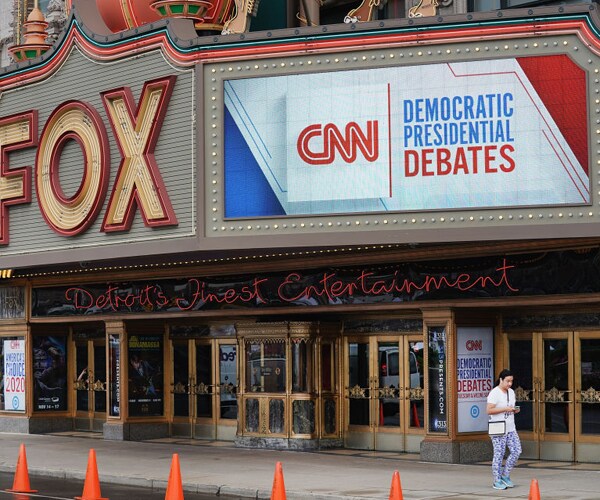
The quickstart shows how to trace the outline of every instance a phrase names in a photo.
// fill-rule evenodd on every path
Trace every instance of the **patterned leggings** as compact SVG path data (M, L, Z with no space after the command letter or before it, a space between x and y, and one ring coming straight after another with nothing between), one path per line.
M522 451L520 440L516 431L512 431L503 436L496 436L492 437L493 451L492 471L494 476L494 480L498 481L501 476L509 477L511 471L514 467ZM502 470L502 463L507 446L510 452L505 463L504 470Z

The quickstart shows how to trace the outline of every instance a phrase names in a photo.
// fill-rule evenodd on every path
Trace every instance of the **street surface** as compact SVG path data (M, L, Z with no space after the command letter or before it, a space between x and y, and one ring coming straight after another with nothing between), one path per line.
M488 500L527 499L532 479L538 479L542 500L600 500L600 463L543 462L529 459L520 460L511 477L516 486L509 491L492 490L491 463L469 464L422 463L417 454L344 449L335 449L307 452L238 448L227 442L166 438L143 442L106 440L74 432L46 435L5 433L0 433L0 471L9 474L2 479L2 489L11 486L21 444L26 445L29 475L32 487L53 498L72 498L82 494L90 448L95 450L102 495L112 500L163 499L174 453L178 453L186 500L205 500L224 497L262 499L270 498L276 462L282 462L287 500L382 500L388 498L393 471L399 470L404 500ZM46 477L58 478L59 490L49 491L37 479ZM17 500L10 496L0 495L0 500ZM159 496L150 497L152 488ZM118 496L120 491L125 491L127 496Z
M14 475L0 472L0 500L72 500L76 496L82 496L84 482L77 480L68 480L60 478L29 476L31 489L36 489L39 493L31 494L17 494L5 491L8 488L12 488ZM164 500L166 491L152 490L148 488L108 484L104 484L100 481L102 497L112 500ZM186 491L184 495L186 500L214 500L216 496L191 493ZM235 500L234 497L219 497L225 500Z

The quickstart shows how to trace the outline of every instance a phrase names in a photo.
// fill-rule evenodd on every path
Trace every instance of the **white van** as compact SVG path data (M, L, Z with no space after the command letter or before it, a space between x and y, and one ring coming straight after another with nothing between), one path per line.
M379 378L381 387L390 387L399 388L399 372L400 368L398 347L394 346L380 348L379 353ZM410 378L410 388L416 388L421 387L421 376L418 362L415 352L409 350Z

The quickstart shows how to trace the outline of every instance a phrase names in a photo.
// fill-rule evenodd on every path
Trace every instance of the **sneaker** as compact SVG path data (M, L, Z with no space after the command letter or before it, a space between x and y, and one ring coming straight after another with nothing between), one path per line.
M508 488L512 488L514 487L514 483L512 482L508 476L502 476L501 478L501 482L503 482Z
M499 490L503 490L507 489L507 485L501 480L498 480L493 483L493 488Z

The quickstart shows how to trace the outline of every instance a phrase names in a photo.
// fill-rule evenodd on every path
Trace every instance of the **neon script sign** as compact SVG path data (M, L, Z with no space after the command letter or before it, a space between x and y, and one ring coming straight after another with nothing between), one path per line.
M110 166L110 150L108 133L98 111L85 102L73 100L62 103L50 114L38 140L38 110L32 110L0 118L0 245L9 244L9 206L32 202L32 176L36 186L37 199L41 213L48 226L58 234L69 237L81 234L93 223L103 205L108 189ZM126 231L130 229L137 206L147 227L177 225L177 220L154 156L154 152L177 76L168 76L145 82L137 107L131 91L127 86L100 93L121 158L101 228L103 232ZM61 154L69 141L75 141L82 150L84 159L82 180L75 194L69 197L65 195L60 185L59 173ZM37 147L34 173L31 166L10 169L8 153L29 147Z
M241 307L339 304L360 302L371 297L381 303L381 297L389 297L389 302L414 300L415 294L424 296L444 290L462 293L477 289L502 289L513 293L520 290L510 282L509 272L515 267L504 260L488 275L463 272L451 276L445 275L422 274L418 277L409 277L398 270L385 277L366 270L350 276L327 271L307 276L295 272L280 276L258 277L222 285L190 277L186 282L168 282L81 286L62 289L62 308L43 311L34 311L34 315L57 314L103 314L117 312L186 311L237 305ZM40 289L35 291L39 303L49 299L40 295L54 289Z

